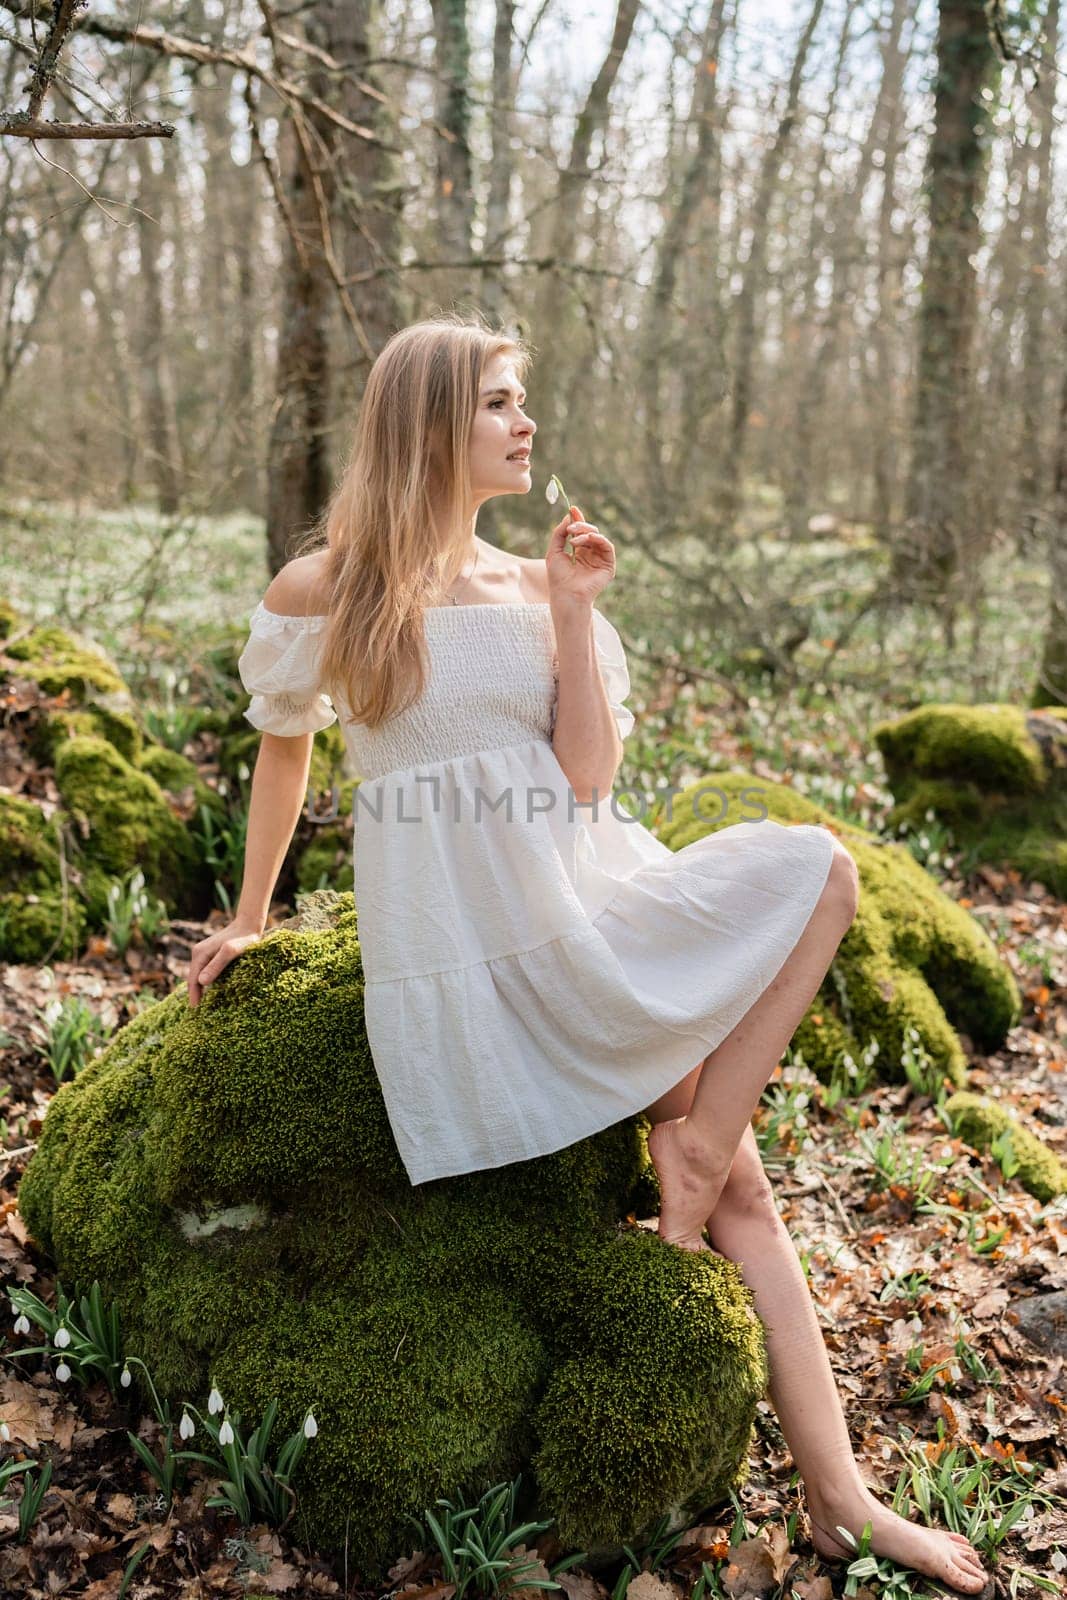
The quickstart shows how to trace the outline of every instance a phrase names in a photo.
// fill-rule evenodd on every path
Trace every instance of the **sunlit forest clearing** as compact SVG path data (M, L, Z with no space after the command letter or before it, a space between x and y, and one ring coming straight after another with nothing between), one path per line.
M395 328L446 308L474 310L533 344L527 409L536 422L531 493L490 500L476 531L503 553L538 560L552 525L550 473L615 546L617 573L599 600L626 648L634 718L611 801L675 850L753 814L829 826L858 861L861 909L752 1119L761 1156L805 1273L866 1482L909 1521L965 1533L993 1573L984 1596L1060 1593L1067 1564L1064 1307L1067 1295L1067 423L1063 26L1058 0L1013 9L972 0L711 0L694 10L652 3L397 7L384 0L35 11L10 0L0 50L0 697L0 1075L4 1122L0 1238L9 1320L0 1351L0 1597L388 1596L432 1600L560 1587L574 1600L940 1595L958 1592L861 1546L839 1562L818 1554L800 1475L762 1380L762 1337L737 1262L679 1251L655 1237L660 1194L640 1118L540 1160L410 1191L398 1167L366 1042L353 856L359 782L336 724L315 735L304 805L278 875L263 948L243 954L195 1012L186 1001L190 954L238 905L259 740L237 665L253 608L320 516L347 455L369 365Z

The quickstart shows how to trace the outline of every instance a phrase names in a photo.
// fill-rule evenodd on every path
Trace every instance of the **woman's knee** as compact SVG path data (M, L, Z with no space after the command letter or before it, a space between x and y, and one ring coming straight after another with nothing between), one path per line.
M834 851L828 876L819 904L831 908L850 923L854 920L858 906L860 885L857 866L853 856L841 842L835 838Z

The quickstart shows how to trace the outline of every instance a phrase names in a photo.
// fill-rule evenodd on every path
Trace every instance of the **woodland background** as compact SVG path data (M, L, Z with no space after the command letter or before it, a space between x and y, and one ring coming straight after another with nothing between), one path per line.
M847 599L845 627L903 605L933 608L951 641L959 618L979 619L997 546L1033 556L1047 587L1032 616L1036 701L1062 701L1067 484L1062 26L1059 1L907 3L903 0L711 0L593 7L364 0L95 8L78 13L55 73L48 110L69 122L163 121L170 137L31 139L22 97L45 24L27 0L3 0L0 178L0 481L6 494L110 506L153 506L173 521L246 511L264 519L272 570L319 511L343 461L368 364L394 327L446 305L475 305L528 336L540 352L529 386L540 464L532 497L488 506L479 523L487 538L539 555L545 542L541 481L553 469L623 553L632 552L675 627L750 645L785 672L814 625L793 573L776 582L774 548L851 528L874 565L810 556L807 590Z
M0 966L0 1264L49 1334L61 1288L20 1215L16 1196L51 1100L127 1023L181 986L193 943L226 922L241 880L253 743L235 665L250 609L320 513L345 458L369 364L395 327L442 309L477 307L536 346L527 407L538 424L533 493L485 505L477 531L502 548L542 556L555 515L542 496L550 472L617 547L618 574L603 600L627 647L637 719L620 773L628 785L685 785L737 766L796 791L880 844L900 838L945 894L973 914L1018 982L1023 1015L996 1052L966 1046L969 1085L1027 1123L1062 1160L1067 1132L1067 909L1056 885L970 849L934 811L899 828L874 726L922 704L1067 705L1067 54L1060 0L595 0L332 0L101 4L0 0L0 629L10 627L0 679L0 804L28 797L45 818L64 813L52 763L30 753L29 732L67 715L69 695L27 662L24 635L56 626L109 653L131 695L171 806L195 839L212 902L171 920L131 874L73 959L23 957ZM966 1529L997 1566L997 1595L1058 1593L1067 1564L1063 1441L1067 1208L1021 1185L1009 1140L978 1149L950 1128L939 1087L908 1057L894 1078L829 1085L787 1058L757 1108L756 1134L811 1289L866 1479L910 1515ZM164 1429L126 1389L63 1380L17 1328L0 1355L0 1464L41 1450L57 1473L38 1515L0 1507L0 1596L136 1596L374 1594L349 1567L205 1504L207 1481L167 1503L124 1431L165 1459ZM769 1404L761 1401L749 1480L729 1511L672 1551L656 1542L606 1583L570 1574L569 1600L696 1600L740 1592L831 1600L831 1583L805 1537L798 1478ZM325 733L270 922L284 917L301 882L294 859L351 888L352 819L321 814L334 754ZM448 1600L430 1543L392 1568L390 1581ZM927 1586L883 1562L858 1599L921 1600Z

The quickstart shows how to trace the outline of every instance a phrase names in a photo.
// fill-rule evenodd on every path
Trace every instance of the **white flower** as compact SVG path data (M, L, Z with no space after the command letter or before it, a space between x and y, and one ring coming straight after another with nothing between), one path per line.
M315 1417L310 1410L305 1419L303 1427L304 1436L309 1439L317 1435L318 1427Z
M55 1332L53 1341L56 1347L61 1348L65 1348L69 1346L71 1342L71 1337L68 1329L64 1326L60 1326Z
M559 498L559 490L554 475L549 481L545 490L545 497L547 502L551 505L555 505Z
M120 1384L124 1387L129 1387L132 1382L132 1375L128 1366L129 1365L125 1365L120 1376Z
M224 1446L234 1443L234 1435L232 1427L228 1419L225 1419L222 1424L219 1431L219 1443Z
M71 1376L71 1370L65 1361L61 1361L57 1367L55 1373L57 1380L62 1383L67 1382Z
M187 1410L183 1410L182 1416L179 1429L180 1437L186 1439L193 1437L195 1430L194 1424Z
M28 1318L24 1312L16 1319L13 1330L17 1333L22 1334L30 1332L30 1323Z
M222 1410L224 1402L220 1393L216 1387L213 1387L210 1393L208 1401L208 1408L209 1414L214 1414Z
M9 1426L6 1421L0 1423L0 1441L9 1442L11 1436Z

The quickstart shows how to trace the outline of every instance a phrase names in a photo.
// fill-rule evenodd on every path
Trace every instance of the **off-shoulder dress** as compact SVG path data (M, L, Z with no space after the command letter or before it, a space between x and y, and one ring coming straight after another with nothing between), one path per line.
M257 604L238 669L251 701L244 715L255 728L285 736L323 729L339 718L352 773L360 778L354 814L354 892L365 982L365 1028L397 1148L412 1184L546 1155L633 1115L677 1083L726 1037L774 979L808 923L829 875L835 839L822 825L783 825L767 818L739 822L672 851L617 800L579 807L552 747L558 677L554 626L547 602L501 602L437 606L424 613L430 680L416 704L375 731L350 722L344 702L321 691L318 659L325 616L279 616ZM599 668L621 738L634 726L625 648L609 618L594 609L594 643Z

